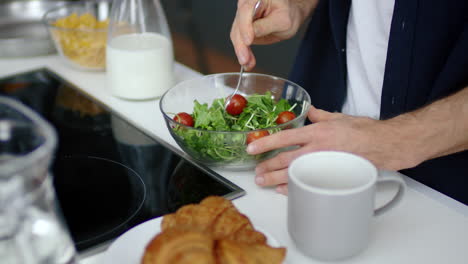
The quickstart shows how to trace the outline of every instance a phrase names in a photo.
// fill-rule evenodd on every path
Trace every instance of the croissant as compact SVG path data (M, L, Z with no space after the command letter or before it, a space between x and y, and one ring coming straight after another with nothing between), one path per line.
M211 237L196 231L190 231L175 229L170 229L162 233L154 238L147 247L142 262L143 264L158 263L177 263L181 264L198 263L215 264L214 249L214 241Z
M234 241L230 240L223 240L218 240L215 250L215 254L217 258L217 263L228 264L252 264L269 263L273 264L282 262L285 256L285 248L273 248L265 244L252 244L238 243Z
M162 232L155 237L147 246L141 264L190 263L196 264L200 263L207 264L214 263L231 264L244 263L269 264L282 263L286 254L286 248L274 248L267 245L265 235L254 228L248 217L240 213L229 200L218 196L209 196L198 204L185 205L172 214L164 215L161 225Z

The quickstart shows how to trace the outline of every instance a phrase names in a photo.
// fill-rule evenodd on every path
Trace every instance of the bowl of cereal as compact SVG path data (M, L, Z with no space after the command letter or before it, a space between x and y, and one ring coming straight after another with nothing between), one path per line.
M85 1L71 2L59 7L52 9L45 13L43 20L46 25L53 40L56 48L62 59L69 65L81 70L89 70L100 71L105 70L106 60L106 46L111 0L99 0L97 1Z

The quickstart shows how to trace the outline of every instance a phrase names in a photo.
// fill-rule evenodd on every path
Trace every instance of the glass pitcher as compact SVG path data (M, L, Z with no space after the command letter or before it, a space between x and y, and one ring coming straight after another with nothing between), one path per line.
M49 167L57 142L57 137L52 127L37 114L22 104L12 99L0 96L0 262L11 264L19 263L32 264L65 264L76 263L76 251L59 209L52 183Z
M173 85L173 64L174 58L172 41L167 21L162 7L159 0L115 0L111 8L106 53L106 62L108 85L110 92L117 97L133 100L142 100L158 98Z

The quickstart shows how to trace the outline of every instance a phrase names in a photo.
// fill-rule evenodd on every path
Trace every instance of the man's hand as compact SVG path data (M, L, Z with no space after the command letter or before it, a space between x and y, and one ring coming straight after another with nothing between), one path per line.
M400 121L386 122L363 117L355 117L337 113L331 113L311 107L308 116L313 124L295 129L285 130L257 140L250 144L247 149L249 154L258 154L271 150L291 146L299 146L293 150L283 152L274 157L259 164L256 169L256 183L261 186L277 186L277 191L287 195L287 185L288 177L287 170L290 163L299 156L313 151L330 150L350 152L365 157L380 169L395 170L412 167L420 163L419 155L413 155L412 146L403 139L418 136L410 133L408 137L405 133L409 130L400 130Z
M256 140L248 146L247 151L251 154L258 154L271 150L289 146L298 146L298 148L280 154L259 164L256 169L256 183L262 186L271 186L278 185L277 190L282 193L287 194L287 169L292 160L301 155L310 152L324 150L330 150L350 152L361 156L369 160L380 169L393 170L399 170L416 166L424 161L466 150L468 149L468 86L454 94L436 101L415 111L406 113L384 121L361 117L355 117L337 113L331 113L311 107L308 116L313 124L300 128L287 130Z
M251 69L255 66L256 62L255 58L250 48L250 44L272 44L293 37L296 33L303 22L310 14L317 4L319 0L263 0L258 11L262 16L255 20L253 18L253 9L258 0L239 0L236 15L231 30L230 37L240 64L246 66L247 71Z

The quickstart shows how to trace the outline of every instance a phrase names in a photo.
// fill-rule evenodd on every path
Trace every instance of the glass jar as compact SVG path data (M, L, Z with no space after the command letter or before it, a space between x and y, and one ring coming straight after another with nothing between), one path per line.
M37 114L17 101L4 97L0 97L0 257L0 263L51 264L68 264L76 262L76 250L61 213L52 183L52 177L49 168L57 142L57 137L52 127Z
M106 60L108 87L112 94L123 99L142 100L158 98L173 85L173 63L174 59L172 41L165 14L159 0L116 0L111 9L106 52Z

